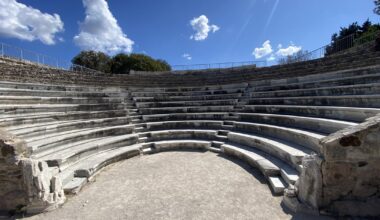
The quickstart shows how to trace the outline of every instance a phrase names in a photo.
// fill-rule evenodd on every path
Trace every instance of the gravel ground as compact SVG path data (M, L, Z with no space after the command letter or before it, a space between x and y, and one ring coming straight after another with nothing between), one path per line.
M219 219L311 219L311 216L291 216L281 205L281 197L274 197L261 175L244 164L229 158L225 158L213 153L189 152L168 152L134 158L109 166L96 176L95 181L89 184L76 196L70 197L63 207L54 211L24 218L30 220L74 219L87 220L105 219L109 220L117 219Z

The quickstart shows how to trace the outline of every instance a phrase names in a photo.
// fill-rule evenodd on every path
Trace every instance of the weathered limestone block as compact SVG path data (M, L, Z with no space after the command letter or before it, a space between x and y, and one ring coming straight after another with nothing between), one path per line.
M357 126L336 133L322 140L323 149L325 161L322 167L324 189L323 194L324 201L327 211L341 215L380 216L380 115L369 119L365 122Z
M24 189L24 185L22 179L22 167L18 165L20 160L25 154L25 143L18 139L5 132L0 130L0 210L4 211L9 210L20 208L24 206L25 202L26 195Z
M46 211L56 208L65 201L65 198L61 181L45 162L38 161L27 158L26 146L25 142L6 132L0 130L0 211L25 211L29 213L34 213Z
M300 177L296 184L297 188L298 197L301 202L307 205L312 209L317 209L321 206L322 190L322 176L321 169L322 159L317 155L305 156L302 163L303 167Z
M29 213L38 213L51 210L56 208L64 203L65 199L63 188L59 177L55 176L53 172L49 170L48 166L46 162L38 161L27 159L21 161L23 169L23 176L28 200L27 202L26 211Z

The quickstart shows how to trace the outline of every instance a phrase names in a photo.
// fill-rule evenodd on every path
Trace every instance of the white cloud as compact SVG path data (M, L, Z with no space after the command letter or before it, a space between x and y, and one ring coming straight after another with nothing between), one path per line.
M284 49L282 44L278 44L277 49L278 49L275 53L274 50L273 50L269 40L268 40L263 43L263 44L261 48L256 48L253 52L253 54L257 60L258 59L268 56L270 56L266 59L268 62L275 61L277 58L291 56L297 53L302 50L302 46L296 46L292 43L292 41L290 46Z
M197 18L195 18L190 21L190 25L191 25L194 31L196 31L197 32L193 35L191 35L190 39L197 41L202 41L208 38L209 32L215 33L216 32L221 28L216 25L209 25L209 20L206 15L202 15Z
M39 10L18 2L15 0L0 0L0 36L8 37L13 38L30 41L39 40L43 43L49 45L55 44L56 40L56 34L64 30L64 25L60 18L59 14L53 14L43 13Z
M270 54L272 55L268 58L267 59L268 62L275 61L276 60L276 56L274 54Z
M302 48L303 47L299 46L292 45L286 48L279 47L279 49L276 53L276 55L285 57L287 56L291 56L302 50Z
M182 55L183 58L188 60L192 60L192 56L190 54L186 53Z
M82 49L89 50L93 50L100 51L112 54L120 52L131 53L133 49L134 42L128 38L123 32L116 19L112 14L109 8L108 3L104 0L82 0L85 7L85 12L86 16L84 22L80 24L80 33L74 37L74 42Z
M269 40L268 40L264 42L261 48L255 48L255 51L254 49L253 54L257 60L258 59L264 57L271 54L273 51L272 47Z

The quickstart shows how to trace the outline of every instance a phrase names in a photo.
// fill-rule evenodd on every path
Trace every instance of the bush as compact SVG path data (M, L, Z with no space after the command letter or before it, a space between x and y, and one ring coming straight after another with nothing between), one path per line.
M100 72L110 73L111 71L111 58L107 55L105 53L92 51L82 51L76 56L72 59L72 63L78 65L95 70L102 71Z
M306 50L304 51L302 50L296 53L296 54L279 59L278 62L281 65L289 64L298 62L307 61L311 59L312 58L310 53Z

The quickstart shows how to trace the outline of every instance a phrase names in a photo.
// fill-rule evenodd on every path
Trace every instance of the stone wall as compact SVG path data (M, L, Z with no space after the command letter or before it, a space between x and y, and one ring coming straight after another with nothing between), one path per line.
M345 129L329 136L325 138L320 142L323 147L323 154L310 157L305 159L303 164L305 168L298 183L298 197L300 201L307 204L311 207L320 211L343 216L347 215L354 216L380 216L380 114L376 117L370 118L360 125Z
M29 213L37 213L50 210L55 208L62 204L65 200L64 194L60 179L54 175L58 173L53 170L49 169L45 162L37 161L27 158L26 146L25 142L4 131L0 130L0 207L0 211L25 211Z

